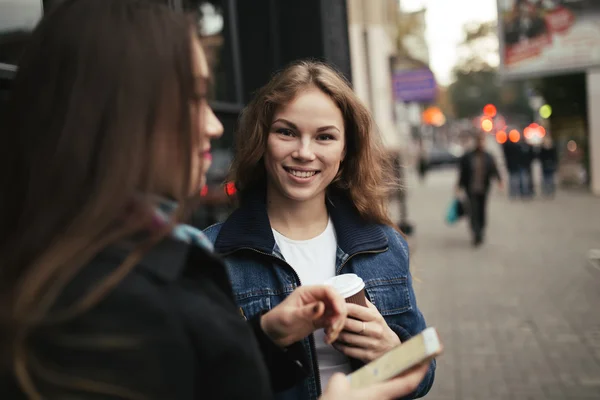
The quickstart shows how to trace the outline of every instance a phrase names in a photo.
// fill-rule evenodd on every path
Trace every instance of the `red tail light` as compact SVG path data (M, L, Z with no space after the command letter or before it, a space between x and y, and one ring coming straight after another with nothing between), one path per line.
M236 187L234 182L227 182L225 186L225 192L230 196L234 196L237 191Z

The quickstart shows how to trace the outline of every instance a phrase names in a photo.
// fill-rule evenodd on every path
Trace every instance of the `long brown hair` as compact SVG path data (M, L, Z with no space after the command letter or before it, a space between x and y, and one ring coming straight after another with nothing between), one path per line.
M0 366L11 370L26 395L39 399L30 370L34 365L29 338L39 325L60 319L49 312L61 292L82 267L106 247L147 228L152 212L151 195L157 194L156 179L160 169L156 156L166 147L174 148L170 157L174 174L180 173L181 181L174 200L183 202L188 197L191 149L195 144L189 103L195 100L191 50L192 22L186 15L173 12L164 2L148 0L68 0L55 7L37 26L21 59L3 123L3 142L0 155L0 184L3 192L0 201L0 345ZM145 250L168 232L166 227L155 232L134 251L113 274L102 280L60 317L64 319L85 311L103 299L137 263Z
M346 154L337 177L332 183L331 187L347 194L360 214L366 221L394 226L388 215L387 204L390 191L397 187L390 158L382 143L381 138L370 113L353 91L349 83L340 73L330 66L322 62L303 60L292 64L275 75L265 86L261 88L243 112L237 130L235 155L231 170L230 178L235 184L240 193L240 200L244 202L244 192L256 185L264 185L266 181L266 172L263 159L266 149L267 139L276 109L288 103L303 90L312 86L317 88L330 97L341 111L344 119L346 136Z

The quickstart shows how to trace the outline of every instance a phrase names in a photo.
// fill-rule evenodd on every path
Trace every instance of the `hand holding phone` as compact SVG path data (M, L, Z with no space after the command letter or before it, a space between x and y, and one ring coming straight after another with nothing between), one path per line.
M391 400L406 396L414 392L425 376L429 368L429 364L423 364L399 376L384 382L378 383L362 388L352 388L346 376L340 373L336 374L331 378L327 387L320 400Z
M352 373L347 376L352 388L365 388L377 383L383 382L395 377L417 366L428 362L442 353L443 347L436 329L430 327L391 350L382 356Z

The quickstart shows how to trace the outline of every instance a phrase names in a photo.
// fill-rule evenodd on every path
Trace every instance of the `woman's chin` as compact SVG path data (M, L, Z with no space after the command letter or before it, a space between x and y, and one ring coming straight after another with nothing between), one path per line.
M295 189L297 188L291 190L287 190L283 193L284 197L288 198L288 199L298 203L308 202L316 198L324 197L324 191L316 191L313 189Z

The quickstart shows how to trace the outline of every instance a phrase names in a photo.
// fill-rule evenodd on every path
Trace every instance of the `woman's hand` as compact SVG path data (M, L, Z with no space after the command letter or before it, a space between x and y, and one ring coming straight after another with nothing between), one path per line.
M304 338L316 330L321 328L325 329L327 344L334 342L345 325L347 312L345 300L332 288L327 286L301 286L295 290L280 304L262 316L260 324L263 331L280 347L286 347Z
M345 375L339 373L334 375L330 380L326 390L319 400L389 400L399 398L410 394L414 392L425 376L429 367L429 363L425 363L399 376L388 381L372 385L368 387L360 389L352 389L348 380Z
M391 330L382 316L374 305L367 300L367 307L354 304L347 304L348 316L344 329L339 336L338 341L333 344L336 349L349 357L357 359L367 363L376 359L391 349L401 344L401 341L395 332Z

